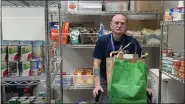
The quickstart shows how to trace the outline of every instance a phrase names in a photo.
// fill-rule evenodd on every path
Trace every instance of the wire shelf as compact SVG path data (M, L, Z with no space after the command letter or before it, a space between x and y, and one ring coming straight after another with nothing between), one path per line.
M45 1L43 0L2 0L2 7L44 7ZM58 7L58 4L62 2L58 1L48 0L48 6L51 7Z
M164 71L161 72L167 76L171 77L173 79L178 81L182 83L184 83L184 79L179 78L177 75L174 75L168 72Z
M184 25L184 20L179 20L181 21L161 21L160 25Z
M61 12L62 17L63 16L70 15L100 15L104 16L109 15L121 14L130 15L154 15L161 14L164 12L162 11L137 11L139 12L131 11L96 11L98 12L95 11L91 12L93 11L83 12L85 11L72 12L65 11ZM50 12L50 14L57 15L59 14L56 12Z
M90 89L94 89L94 86L69 86L67 87L62 87L66 90L81 90L79 89L83 90ZM105 85L103 85L102 88L105 89L108 87Z
M71 48L94 48L95 46L95 44L86 44L88 45L85 44L81 45L83 44L77 45L72 45L69 44L65 45L66 47ZM160 47L160 45L143 45L140 47Z

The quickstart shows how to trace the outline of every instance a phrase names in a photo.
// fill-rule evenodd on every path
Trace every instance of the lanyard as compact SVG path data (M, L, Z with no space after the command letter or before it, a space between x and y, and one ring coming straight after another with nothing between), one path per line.
M112 50L115 51L115 48L113 40L113 34L111 32L111 40ZM121 50L123 46L123 40L122 40L119 50Z

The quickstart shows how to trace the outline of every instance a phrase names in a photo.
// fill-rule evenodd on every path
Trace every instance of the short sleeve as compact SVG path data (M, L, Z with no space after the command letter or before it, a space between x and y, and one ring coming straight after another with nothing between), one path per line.
M104 38L102 37L98 39L96 43L96 45L93 52L93 56L94 58L101 59L101 61L104 57L104 52L105 46L104 48L105 45Z

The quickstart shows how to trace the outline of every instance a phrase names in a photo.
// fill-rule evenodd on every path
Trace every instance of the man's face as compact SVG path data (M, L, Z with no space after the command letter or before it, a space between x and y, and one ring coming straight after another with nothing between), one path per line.
M121 15L118 15L114 16L110 24L110 27L114 34L118 36L116 37L121 37L125 31L127 27L126 25L127 25L126 21L126 17L125 17Z

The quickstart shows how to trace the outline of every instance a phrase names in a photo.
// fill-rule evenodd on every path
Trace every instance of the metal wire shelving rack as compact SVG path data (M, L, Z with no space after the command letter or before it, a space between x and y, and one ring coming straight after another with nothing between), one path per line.
M45 57L45 68L46 72L45 74L41 76L23 77L3 77L1 81L1 84L3 88L3 92L2 90L3 95L2 99L4 104L6 104L7 101L6 100L5 86L8 86L13 85L11 86L20 85L37 85L41 83L45 83L46 85L46 91L47 95L46 99L47 99L46 103L49 104L51 104L51 84L60 69L61 61L62 60L60 56L62 56L60 52L62 51L60 50L57 56L53 58L57 59L56 60L58 65L54 73L50 73L50 69L49 71L50 65L50 59L51 57L49 53L50 53L50 39L49 22L49 7L57 7L59 8L59 12L60 14L60 9L61 5L59 1L43 0L44 1L28 0L7 0L2 0L1 3L1 16L2 14L2 7L32 7L30 8L38 7L42 7L44 8L45 20L45 33L46 39L45 43L46 53L44 59ZM2 30L2 18L1 20L1 32ZM59 50L60 48L61 47L59 44ZM1 39L2 37L2 32L1 34ZM58 20L60 20L59 18ZM62 84L61 86L63 86ZM61 93L62 95L62 92Z
M160 20L160 17L163 12L164 11L144 11L136 12L132 11L114 12L103 12L105 11L99 12L67 12L61 11L61 1L56 1L46 0L40 1L42 0L33 0L35 1L27 0L12 1L10 0L2 0L1 3L1 7L33 7L31 8L38 7L44 7L45 13L45 24L46 30L45 28L46 40L46 52L47 50L46 59L46 78L47 96L47 104L50 104L51 102L51 84L55 77L58 71L60 70L60 74L63 70L62 47L61 45L59 46L60 50L60 60L61 58L60 64L57 69L52 76L49 70L50 65L48 64L50 60L50 56L49 54L50 48L49 44L50 40L50 35L48 23L49 23L49 16L54 16L54 15L58 16L59 28L60 29L59 32L60 36L62 36L61 29L62 25L61 16L77 15L80 16L88 16L97 15L101 16L101 21L103 16L108 16L120 13L122 14L129 15L152 15L156 16L156 19ZM26 85L33 84L37 84L41 83L40 79L45 80L43 77L30 77L28 78L20 78L22 79L17 78L11 79L13 78L3 78L2 81L3 86L8 85L18 85L16 84L22 85L20 84ZM82 89L93 89L93 87L72 87L64 88L62 83L60 83L61 100L63 101L63 90ZM94 44L92 45L66 45L66 47L73 48L94 48L95 45ZM51 12L49 11L49 7L57 7L59 11L55 12ZM160 47L160 45L144 45L141 47ZM63 77L61 74L60 76L60 81L64 80L63 79ZM3 93L5 94L5 92L3 89ZM60 42L61 44L61 39Z
M158 103L161 103L161 92L162 88L161 90L162 84L161 85L162 81L162 74L164 74L169 77L179 82L184 84L185 83L185 79L179 78L179 76L175 75L170 72L168 72L164 70L163 69L163 64L162 60L163 54L162 49L163 51L164 45L164 35L163 33L165 25L167 28L167 43L166 42L165 44L167 44L167 48L168 48L168 39L169 35L168 37L169 33L168 35L169 30L169 26L173 26L174 25L182 27L184 27L184 20L180 20L178 21L161 21L160 23L162 35L161 36L160 54L160 63L159 78L159 84L158 99ZM182 34L184 34L183 32ZM185 50L184 51L185 53ZM185 75L185 72L184 73Z

